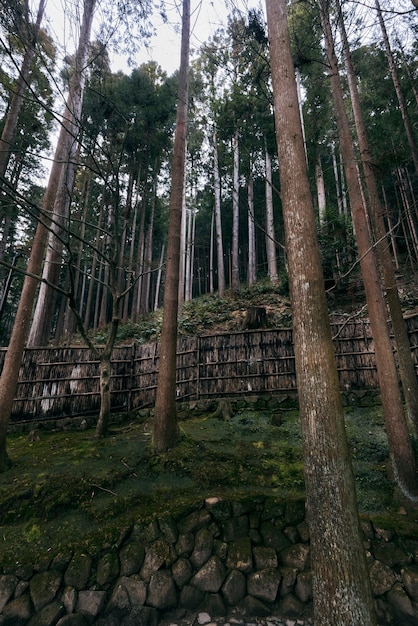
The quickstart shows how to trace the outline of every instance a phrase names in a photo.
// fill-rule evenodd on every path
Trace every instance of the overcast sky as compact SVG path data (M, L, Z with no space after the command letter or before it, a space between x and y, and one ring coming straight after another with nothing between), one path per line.
M139 65L150 60L156 60L167 73L171 74L178 69L180 60L181 22L181 14L182 4L181 0L168 0L165 4L168 21L164 25L159 17L155 17L157 31L157 35L153 37L148 48L143 47L135 56L135 64ZM264 7L264 0L191 0L191 49L197 49L214 34L217 29L226 24L228 15L235 9L244 15L248 13L249 8ZM82 0L47 0L47 12L51 33L54 38L63 48L62 54L71 53L74 48L74 42L77 37L82 4ZM124 56L116 57L112 55L112 70L116 71L120 69L128 73L131 71ZM72 13L73 18L65 19L64 15Z

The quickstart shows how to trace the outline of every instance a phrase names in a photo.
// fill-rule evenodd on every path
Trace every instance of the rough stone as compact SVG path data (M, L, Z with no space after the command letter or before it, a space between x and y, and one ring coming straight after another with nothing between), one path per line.
M206 508L201 510L195 511L190 514L178 522L178 529L180 534L185 534L195 532L201 528L209 525L211 521L211 516L209 511Z
M225 521L222 526L222 539L227 542L234 541L242 537L246 537L248 534L249 526L248 517L245 515L237 517L233 517Z
M178 588L181 589L184 585L188 583L192 576L193 572L192 566L188 560L184 558L180 558L172 565L172 572L173 578Z
M175 544L178 539L178 531L177 526L174 519L170 516L160 520L159 523L160 529L166 540L171 544Z
M189 610L193 610L197 609L201 606L204 596L203 592L190 585L186 585L181 589L179 601L179 606Z
M222 587L222 593L228 605L233 606L237 605L246 595L246 578L244 574L239 570L233 569L228 574Z
M61 599L68 614L74 612L77 600L77 592L74 587L66 586L62 593Z
M7 603L14 593L18 582L18 578L12 575L0 575L0 614Z
M262 523L260 530L263 541L266 546L272 548L276 550L276 552L280 552L291 545L288 539L281 530L270 521L267 521Z
M160 610L166 610L174 608L177 606L177 594L174 582L171 576L170 571L166 570L156 571L151 578L149 585L147 600L147 604Z
M406 615L410 616L414 616L414 610L410 599L400 583L395 583L391 590L386 594L386 598L391 607L394 611L395 615L401 617Z
M249 573L253 566L253 555L250 537L243 537L231 543L229 547L226 563L227 567L231 569L237 569L245 573Z
M290 593L295 585L298 572L297 568L281 567L279 570L281 575L280 596L284 596Z
M85 588L90 576L92 558L88 554L77 552L79 553L75 553L69 564L64 576L64 581L66 585L72 586L79 590Z
M176 551L179 556L185 557L189 557L193 550L194 546L194 535L191 533L187 533L179 536L178 540L175 546Z
M152 574L159 570L162 566L170 561L171 555L170 544L163 538L159 538L149 546L146 552L144 562L140 572L142 580L149 582Z
M372 591L375 596L380 596L389 591L396 582L396 578L394 574L390 568L385 564L379 561L375 561L371 566L369 572Z
M205 608L211 616L217 617L221 616L225 616L227 613L223 600L220 594L207 594L205 600Z
M96 581L98 585L103 586L107 585L113 580L117 578L119 574L119 557L117 551L112 551L104 554L101 558L98 563L96 577Z
M192 585L203 591L211 593L217 593L221 587L224 581L226 573L223 565L219 558L213 555L193 577L191 581Z
M312 573L309 571L298 573L295 589L295 593L297 597L301 602L306 603L312 599Z
M299 571L303 571L307 566L310 553L309 545L301 543L291 545L291 546L281 551L279 555L280 560L283 565L293 568L297 568Z
M219 499L221 498L206 498L205 503L206 507L211 514L214 519L221 522L226 520L231 517L231 505L230 501Z
M129 576L139 572L143 564L145 555L145 549L143 544L138 541L133 541L126 544L120 551L120 572L121 576Z
M76 608L76 612L86 616L91 621L97 617L104 607L106 598L106 591L83 590L78 593L78 599Z
M31 604L29 596L25 594L16 598L7 604L2 611L2 614L5 619L7 624L11 624L14 626L19 626L27 623L31 616Z
M409 555L401 548L392 543L384 541L372 543L371 549L376 559L384 563L390 567L397 565L408 565L411 561L411 556Z
M144 582L134 577L121 577L117 582L113 590L106 609L110 613L113 609L126 610L132 606L134 607L141 606L145 603L147 590Z
M89 622L87 620L83 615L79 614L69 614L59 619L59 620L56 626L89 626Z
M252 596L246 596L243 601L240 605L244 610L248 617L266 617L270 615L270 609L263 602L256 598Z
M248 594L253 596L262 601L273 602L276 600L277 595L281 578L278 570L274 568L267 568L267 569L251 573L247 579L247 588Z
M203 528L198 530L196 534L194 548L190 558L192 565L197 569L201 567L209 558L212 554L213 541L213 537L208 528Z
M405 586L406 591L413 601L418 602L418 565L411 565L401 570L402 579Z
M258 570L269 568L276 568L278 565L277 555L275 550L270 547L260 546L256 546L253 548L253 552L255 567Z
M65 611L64 606L59 602L55 601L45 606L30 619L27 626L54 626L57 622L63 615Z
M285 521L287 525L296 525L300 523L304 520L305 516L305 500L287 500L285 507Z
M33 576L30 582L30 593L34 606L36 612L40 611L45 606L50 603L55 599L61 583L62 578L62 574L54 569L49 571L40 573Z
M289 594L282 599L279 605L280 612L284 615L288 617L298 617L304 613L306 607L293 595Z

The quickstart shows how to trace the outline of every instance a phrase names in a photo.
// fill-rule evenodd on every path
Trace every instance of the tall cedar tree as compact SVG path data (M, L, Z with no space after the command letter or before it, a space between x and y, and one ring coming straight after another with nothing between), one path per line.
M166 274L163 305L164 309L160 348L159 372L156 397L154 424L154 446L157 453L164 452L175 444L178 437L178 430L176 410L176 364L177 330L179 295L179 282L182 212L184 188L184 179L186 152L189 63L190 33L190 0L183 0L182 33L177 112L172 168L172 179L169 208L168 242L167 249Z
M38 282L37 277L40 273L42 266L48 234L49 219L51 215L62 172L62 167L71 145L74 140L71 130L73 126L73 115L82 99L83 72L86 65L90 35L96 0L84 0L84 11L76 57L75 69L71 79L66 108L46 191L43 200L42 209L42 217L38 223L27 268L27 275L25 279L0 380L0 471L7 469L10 464L6 444L7 430L18 380L19 371L28 330Z
M370 626L377 623L359 524L354 481L345 430L342 405L326 301L316 229L316 224L306 164L294 69L292 59L286 11L286 0L266 0L277 140L280 169L280 177L293 316L294 342L303 442L304 466L311 541L315 622L323 626Z
M329 0L319 0L324 31L332 92L339 136L340 147L348 186L353 222L357 243L369 317L375 346L375 356L387 435L390 458L394 477L403 497L414 503L418 503L418 488L415 458L405 417L399 386L399 381L390 338L387 320L387 310L382 291L375 253L372 245L362 192L359 180L356 159L347 116L343 95L329 14L330 6Z

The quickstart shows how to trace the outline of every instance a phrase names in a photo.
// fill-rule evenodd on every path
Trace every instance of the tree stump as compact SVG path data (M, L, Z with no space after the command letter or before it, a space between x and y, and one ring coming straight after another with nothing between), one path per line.
M267 320L266 309L263 307L252 306L247 309L245 318L244 323L244 329L251 329L266 328L267 324Z
M214 418L220 418L225 421L229 421L233 414L233 411L231 403L228 399L221 399L218 404L216 409L211 417Z

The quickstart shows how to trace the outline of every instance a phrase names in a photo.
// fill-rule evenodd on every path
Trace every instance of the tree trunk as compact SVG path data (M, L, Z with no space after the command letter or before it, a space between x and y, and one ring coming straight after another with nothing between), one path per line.
M223 241L222 231L221 210L221 191L219 171L218 156L217 133L215 129L213 137L213 157L214 161L213 165L214 169L214 192L215 214L216 247L217 253L218 285L218 292L220 297L223 297L225 293L225 275L224 264Z
M239 137L238 130L236 130L232 139L233 151L233 195L232 199L233 207L232 247L231 280L231 288L233 293L237 292L240 286L239 269Z
M285 227L293 317L295 355L302 429L308 513L311 541L315 622L321 626L372 626L377 624L358 516L354 481L346 437L338 378L327 308L316 229L316 224L306 165L287 21L285 0L266 0L278 151L279 156L281 189Z
M94 11L95 0L85 0L85 11L81 28L79 45L75 58L75 66L70 88L71 97L64 112L63 124L67 132L67 146L62 165L59 184L55 198L49 238L49 243L42 277L44 282L40 286L38 297L28 341L30 347L46 345L50 336L55 306L56 292L54 287L58 285L62 262L62 253L67 230L72 191L74 184L79 150L78 141L85 80L85 71L88 55L91 27Z
M326 199L325 184L322 165L321 161L321 157L318 153L317 162L315 168L315 176L317 193L319 221L321 226L324 226L326 217Z
M61 129L42 206L42 217L37 226L28 263L27 272L24 282L11 336L0 380L0 472L8 467L10 462L8 457L6 443L7 430L18 379L20 366L30 321L35 296L38 283L37 277L40 273L48 234L48 228L58 187L63 161L68 153L68 144L74 140L69 132L68 125L69 120L65 116ZM95 3L95 0L85 0L83 21L77 53L82 59L82 53L87 54L88 43ZM74 72L71 80L69 94L67 102L67 111L72 111L72 100L81 87L79 82L82 76L78 72ZM76 67L85 69L85 63L78 63Z
M248 218L248 284L251 285L256 282L256 261L255 238L255 229L254 206L253 179L252 171L250 171L248 182L248 210L247 214ZM250 168L251 170L251 163Z
M180 237L184 188L185 156L187 129L188 82L189 66L190 26L190 0L183 0L182 33L177 112L172 169L172 183L170 197L166 277L164 296L164 312L160 348L159 371L156 396L154 423L154 446L157 453L165 451L174 445L178 438L178 430L176 410L176 360L179 276L180 254Z
M382 14L379 0L375 0L375 5L377 10L379 22L381 29L385 47L386 54L392 79L396 93L402 118L414 165L416 174L418 175L418 148L415 140L414 133L409 115L408 116L407 106L402 91L398 74L385 24Z
M339 25L344 48L345 62L359 146L368 198L369 212L376 240L376 249L382 272L384 286L392 323L392 328L397 349L399 370L407 410L407 414L411 431L416 439L418 435L418 385L411 353L410 343L404 319L389 247L387 239L387 233L383 216L384 212L380 200L375 174L376 167L372 158L361 108L354 67L352 60L341 9L340 0L338 0Z
M272 181L272 173L271 156L266 147L265 154L266 182L265 186L266 200L266 245L268 269L268 274L271 284L277 284L278 280L278 275L276 249L273 206Z
M9 104L0 141L0 178L5 175L11 152L16 135L19 114L22 106L24 92L27 86L32 64L35 54L38 35L46 4L46 0L40 0L38 9L36 22L34 26L27 24L27 34L26 49L15 88Z
M358 174L355 155L341 86L329 17L329 6L327 0L320 0L321 11L330 73L331 84L340 142L340 148L343 158L359 255L375 349L375 355L387 435L389 451L394 478L403 496L411 502L418 501L418 494L415 459L405 418L398 378L387 322L387 311L382 292L376 259L372 245Z

